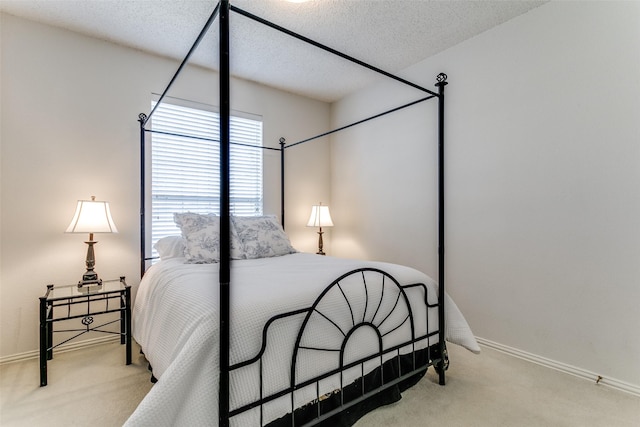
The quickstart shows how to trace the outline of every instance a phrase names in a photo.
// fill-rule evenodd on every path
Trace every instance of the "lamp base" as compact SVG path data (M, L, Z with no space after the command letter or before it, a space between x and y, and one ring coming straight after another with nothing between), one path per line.
M323 251L323 234L322 227L319 227L318 236L319 234L318 247L318 252L316 252L316 254L321 255L326 255Z
M90 233L89 240L85 242L88 246L86 260L86 272L82 275L82 280L78 282L78 288L81 288L85 286L102 286L102 280L98 278L98 274L94 271L95 261L94 249L93 246L98 242L93 240L93 233Z
M99 279L97 274L93 271L88 271L82 276L82 280L78 282L78 288L81 288L87 286L101 286L102 284L102 279Z

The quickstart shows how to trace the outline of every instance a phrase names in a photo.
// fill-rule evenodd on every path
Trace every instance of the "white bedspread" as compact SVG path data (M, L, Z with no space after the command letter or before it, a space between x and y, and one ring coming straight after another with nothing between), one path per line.
M218 264L184 264L182 259L170 259L154 265L145 275L138 291L133 312L133 336L142 347L158 381L128 420L125 426L217 426L218 412L219 348L218 317ZM341 275L357 268L370 267L379 268L394 277L402 284L425 283L429 289L429 303L437 301L437 286L430 278L414 269L393 264L341 259L301 253L266 259L233 261L231 276L231 365L256 355L260 349L263 323L276 314L308 307L327 286ZM303 315L277 322L282 324L269 335L270 344L265 355L265 390L274 391L287 384L292 345L290 332L299 328ZM479 348L464 318L452 300L446 295L446 336L448 341L461 345L477 353ZM255 381L257 367L250 367L231 375L231 408L236 407L258 397ZM266 407L265 423L290 412L290 399L280 399ZM254 410L232 421L232 425L245 425L258 419L259 413ZM315 397L315 388L307 394L296 395L296 404L303 404ZM429 314L429 330L437 330L437 315ZM358 317L372 311L365 307L352 307ZM330 380L321 387L329 391L336 389L336 382ZM314 362L309 362L300 369L306 372ZM269 365L269 361L278 361L279 368ZM428 343L437 342L437 336Z

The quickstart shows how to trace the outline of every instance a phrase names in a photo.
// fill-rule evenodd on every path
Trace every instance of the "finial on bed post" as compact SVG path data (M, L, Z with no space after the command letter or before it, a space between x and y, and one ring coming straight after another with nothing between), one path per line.
M445 73L439 73L436 77L437 82L435 86L443 86L449 83L446 82L446 81L448 77Z
M285 168L284 164L285 158L284 159L285 148L285 144L286 140L284 137L280 137L279 139L281 159L281 224L284 231L285 225Z

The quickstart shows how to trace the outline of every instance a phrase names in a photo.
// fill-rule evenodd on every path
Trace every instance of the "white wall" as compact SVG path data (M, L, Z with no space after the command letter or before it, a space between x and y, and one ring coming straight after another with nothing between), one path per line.
M86 247L82 236L63 233L71 219L76 201L93 195L111 202L113 216L120 233L115 235L98 235L96 271L105 279L125 275L134 288L139 281L139 138L138 113L149 113L152 94L162 91L177 68L176 62L74 33L1 14L1 139L0 358L36 351L38 344L38 297L43 294L47 283L76 283L84 271ZM263 116L265 144L277 147L280 135L292 141L326 130L329 122L329 105L243 81L233 81L231 109L254 113ZM302 178L296 176L301 166L288 167L289 177L287 212L287 229L295 247L305 251L315 251L316 234L305 227L309 208L320 198L328 199L330 188L326 174L330 152L328 144L316 144L290 153L306 164ZM170 95L215 105L218 99L218 80L215 73L191 66L179 79ZM279 154L267 153L265 157L265 212L279 214Z
M477 336L631 384L640 385L640 165L640 2L555 2L542 6L425 61L402 74L430 87L439 71L449 74L446 103L447 181L447 286ZM335 254L405 262L437 277L435 166L436 145L433 124L434 105L420 106L334 137L332 143L332 193L334 217L333 250ZM366 115L377 99L380 112L408 97L397 85L384 83L341 100L332 111L334 124L344 124Z

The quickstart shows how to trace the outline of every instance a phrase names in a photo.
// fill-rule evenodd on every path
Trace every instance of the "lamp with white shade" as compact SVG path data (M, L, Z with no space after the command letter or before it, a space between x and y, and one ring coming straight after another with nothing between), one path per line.
M105 201L96 201L93 195L90 200L78 200L74 216L65 233L89 233L89 240L84 242L88 245L86 260L86 270L78 284L78 287L97 285L101 285L102 281L94 270L95 264L95 256L93 246L98 242L94 240L94 233L118 233L117 229L111 215L109 203Z
M319 234L318 250L317 254L322 255L326 255L323 251L323 234L322 227L331 227L334 225L332 221L329 209L329 206L323 205L320 201L320 204L312 206L311 214L309 220L307 224L308 227L319 227L318 236Z

